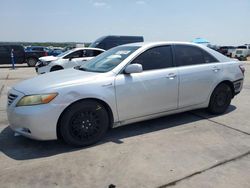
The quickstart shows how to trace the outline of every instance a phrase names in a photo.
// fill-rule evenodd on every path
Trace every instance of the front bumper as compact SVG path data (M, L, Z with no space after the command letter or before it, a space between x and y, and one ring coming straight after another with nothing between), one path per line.
M38 75L39 74L43 74L49 72L50 72L50 67L47 65L43 65L43 62L39 61L38 61L35 67L35 69Z
M13 131L18 133L26 137L38 140L52 140L57 139L57 122L59 117L63 110L62 106L58 104L52 104L52 103L40 105L26 106L16 107L16 103L25 95L13 89L9 92L17 96L18 96L11 104L7 106L7 114L10 127Z

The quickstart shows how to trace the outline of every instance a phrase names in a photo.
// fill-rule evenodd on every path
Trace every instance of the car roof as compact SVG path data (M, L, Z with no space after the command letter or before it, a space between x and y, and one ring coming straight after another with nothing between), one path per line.
M198 47L208 52L212 55L218 60L221 62L231 61L230 60L230 59L222 54L211 49L204 45L200 44L198 44L190 42L171 41L170 41L162 41L158 42L147 42L133 43L122 45L125 46L135 46L146 49L146 48L150 48L156 46L156 47L162 45L178 45L178 44L194 46Z
M42 46L27 46L27 48L46 48L48 47Z
M203 46L203 45L190 42L186 42L174 41L159 41L155 42L144 42L132 43L122 45L124 46L137 46L142 47L147 46L162 45L170 45L179 44L190 45L199 46Z

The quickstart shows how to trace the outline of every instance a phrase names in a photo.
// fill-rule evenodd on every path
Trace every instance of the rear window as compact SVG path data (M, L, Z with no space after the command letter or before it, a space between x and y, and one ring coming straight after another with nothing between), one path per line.
M98 39L88 47L99 48L107 50L114 47L125 44L131 43L142 42L144 41L143 37L129 36L105 36L107 37L102 37Z

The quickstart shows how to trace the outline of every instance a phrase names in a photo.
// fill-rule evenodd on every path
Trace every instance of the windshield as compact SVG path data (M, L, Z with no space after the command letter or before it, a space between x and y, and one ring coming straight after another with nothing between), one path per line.
M104 37L106 36L99 38L95 41L92 43L91 43L89 47L93 47L93 48L97 47L98 44L102 41L103 41L103 39L107 37Z
M113 69L118 65L125 59L140 47L136 46L120 46L111 49L86 62L86 63L79 68L79 70L81 70L93 72L107 72Z

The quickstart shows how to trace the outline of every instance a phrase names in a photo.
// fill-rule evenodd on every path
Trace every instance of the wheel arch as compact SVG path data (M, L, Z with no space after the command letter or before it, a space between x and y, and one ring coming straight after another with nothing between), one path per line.
M65 69L64 68L64 67L60 65L56 65L58 64L54 65L50 68L50 72L51 72L53 68Z
M215 86L210 96L210 99L213 92L217 86L223 83L229 86L232 92L232 96L234 97L235 96L234 85L232 81L228 80L223 80L225 81L222 81Z
M60 123L62 117L68 108L73 105L80 102L90 100L98 102L104 106L108 113L109 119L109 126L111 129L114 121L114 117L113 112L111 108L108 104L108 103L103 100L96 98L83 98L85 99L81 99L73 102L65 108L58 118L56 128L57 138L60 139L62 138L60 131L60 125L61 121Z
M28 56L27 59L40 59L38 57L34 56Z

